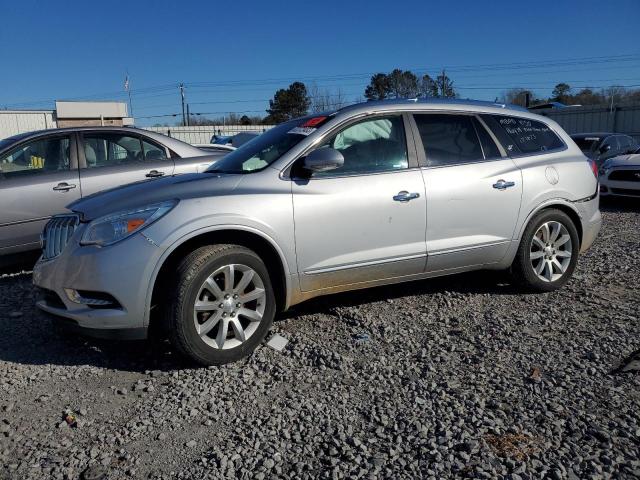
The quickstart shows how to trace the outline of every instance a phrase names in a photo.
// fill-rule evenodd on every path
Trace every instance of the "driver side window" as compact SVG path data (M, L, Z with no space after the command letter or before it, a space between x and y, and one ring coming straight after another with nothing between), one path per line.
M339 168L324 172L316 172L311 176L316 177L363 174L408 169L408 158L405 131L402 116L389 116L365 120L349 126L332 137L319 147L329 147L339 151L344 156L344 165Z

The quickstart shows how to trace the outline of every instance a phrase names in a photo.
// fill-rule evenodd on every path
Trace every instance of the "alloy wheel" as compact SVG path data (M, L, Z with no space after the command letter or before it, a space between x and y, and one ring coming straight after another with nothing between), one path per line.
M559 280L566 272L571 262L572 254L572 242L571 237L566 227L561 223L557 221L549 221L542 224L533 236L530 247L530 261L533 269L538 278L546 282L553 282Z
M263 318L266 305L266 294L263 281L259 274L250 267L240 264L229 264L221 267L214 271L204 282L200 288L193 309L193 314L196 330L201 339L210 346L217 349L229 349L239 346L254 334Z

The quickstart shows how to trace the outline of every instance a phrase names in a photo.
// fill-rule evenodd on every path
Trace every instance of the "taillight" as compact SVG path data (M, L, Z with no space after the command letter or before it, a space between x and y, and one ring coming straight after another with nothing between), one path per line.
M588 159L591 169L597 180L598 177L598 168L596 162L592 159Z

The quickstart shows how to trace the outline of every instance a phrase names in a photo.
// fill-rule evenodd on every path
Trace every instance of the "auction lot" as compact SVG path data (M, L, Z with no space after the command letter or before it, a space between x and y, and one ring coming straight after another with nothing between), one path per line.
M618 366L640 349L640 207L637 202L609 202L603 205L603 228L593 248L580 259L576 273L567 286L551 294L523 294L501 274L481 272L315 299L277 318L273 330L290 340L283 353L262 346L246 361L221 367L193 368L164 345L91 341L61 332L33 306L35 296L29 273L9 273L0 277L0 478L449 478L640 478L640 358Z

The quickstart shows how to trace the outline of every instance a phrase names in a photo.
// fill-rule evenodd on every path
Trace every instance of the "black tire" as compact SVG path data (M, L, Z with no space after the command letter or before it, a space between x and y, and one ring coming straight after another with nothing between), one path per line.
M266 336L271 326L276 310L275 296L267 269L263 261L252 251L242 246L227 244L200 247L185 257L177 267L175 285L168 290L168 304L165 310L165 321L169 328L169 338L174 347L183 354L201 365L219 365L236 361L250 355ZM200 289L207 278L220 268L232 264L246 265L255 271L262 281L266 296L266 302L262 319L253 334L238 346L227 349L215 348L204 341L197 332L194 320L194 305L200 293Z
M539 292L548 292L556 290L565 285L572 275L577 263L580 247L579 236L575 224L567 214L560 210L554 209L545 209L535 215L524 230L517 253L511 267L511 273L514 280L526 289ZM565 271L560 278L553 281L545 281L539 278L531 265L531 246L533 237L541 226L550 221L558 222L567 229L571 242L571 258Z

